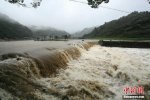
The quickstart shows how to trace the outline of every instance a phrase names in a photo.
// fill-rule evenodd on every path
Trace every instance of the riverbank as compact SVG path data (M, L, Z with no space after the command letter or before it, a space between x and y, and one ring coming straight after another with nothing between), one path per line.
M150 48L150 41L141 41L127 40L121 40L123 41L119 40L100 40L99 43L100 45L108 47L119 47L132 48Z

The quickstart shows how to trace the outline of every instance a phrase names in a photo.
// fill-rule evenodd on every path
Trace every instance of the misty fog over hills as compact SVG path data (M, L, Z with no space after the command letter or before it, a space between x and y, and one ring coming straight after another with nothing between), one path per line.
M145 0L1 0L0 5L0 100L126 100L132 99L141 100L150 100L150 4ZM30 6L26 6L24 1L28 2L31 1Z
M65 31L61 30L59 30L54 28L48 27L42 27L36 26L32 26L29 28L33 31L34 35L34 36L38 37L41 36L52 36L63 37L64 35L68 35L70 34Z
M30 26L25 26L14 20L7 16L7 15L0 13L0 39L5 40L18 40L27 39L31 39L35 37L42 36L49 36L51 35L61 37L64 35L68 35L70 34L65 31L56 29L50 27Z
M150 12L146 11L148 12L134 12L130 14L127 16L122 17L116 20L110 21L111 22L106 22L105 24L95 28L94 27L86 28L81 31L75 33L71 35L71 37L76 38L82 38L80 37L87 38L109 38L139 38L143 39L150 38L150 28L149 30L150 24ZM0 13L0 39L5 40L15 40L28 39L32 39L36 37L49 36L58 37L56 38L62 37L65 35L69 35L69 33L65 31L56 29L51 27L37 26L25 26L16 21L12 19L6 15Z
M0 39L8 40L9 39L20 39L31 38L33 34L31 30L27 27L21 24L5 15L0 13Z
M91 28L85 28L82 30L73 34L72 33L72 37L76 38L80 38L84 35L91 33L94 29L94 27L89 27Z

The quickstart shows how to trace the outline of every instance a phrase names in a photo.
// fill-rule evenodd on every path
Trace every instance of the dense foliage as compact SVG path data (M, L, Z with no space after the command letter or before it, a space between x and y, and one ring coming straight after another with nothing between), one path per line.
M93 8L98 8L99 5L103 2L107 3L110 1L108 0L87 0L88 4L89 5ZM6 1L13 4L18 4L24 6L22 7L27 7L28 5L24 2L28 0L4 0ZM29 3L33 6L31 7L37 8L39 5L40 7L40 5L42 1L43 0L30 0L33 2ZM69 0L71 1L80 2L81 4L80 0L79 1L77 0Z
M127 16L121 17L120 19L111 21L112 22L107 22L103 25L94 29L92 32L83 36L85 38L97 38L102 37L109 38L107 37L113 38L117 38L115 37L120 38L150 38L150 12L134 12L132 13Z
M27 39L32 38L32 31L30 29L23 25L11 19L7 16L2 14L0 14L0 39L9 40L14 39L18 39L16 40L21 39Z

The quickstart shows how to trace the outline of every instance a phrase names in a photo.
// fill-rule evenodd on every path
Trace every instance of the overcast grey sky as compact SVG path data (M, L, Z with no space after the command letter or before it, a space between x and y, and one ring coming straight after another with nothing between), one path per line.
M120 12L106 9L99 7L98 9L94 9L90 8L90 6L85 4L73 2L68 0L43 0L41 6L36 9L32 8L24 8L20 6L14 5L8 3L3 0L0 0L0 12L5 14L16 20L21 23L25 25L47 26L53 27L59 29L64 30L71 33L81 30L84 28L88 27L99 26L105 23L106 22L119 18L119 17L127 15L127 13ZM100 6L104 6L114 8L131 12L136 11L150 11L150 4L148 4L147 0L109 0L111 1L107 4L104 3ZM85 0L77 0L79 1L88 2Z

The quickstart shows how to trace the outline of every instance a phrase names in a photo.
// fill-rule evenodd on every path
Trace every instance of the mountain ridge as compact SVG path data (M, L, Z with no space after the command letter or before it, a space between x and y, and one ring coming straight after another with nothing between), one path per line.
M64 35L69 35L69 33L65 31L57 29L51 27L35 26L27 26L23 25L20 23L12 19L8 16L4 14L0 13L0 40L17 40L32 39L38 36L47 35L45 36L53 35L61 37Z
M28 39L26 38L31 39L33 34L31 30L27 27L12 19L6 15L1 13L0 14L0 39L7 40L15 40Z
M93 31L94 27L90 27L88 28L84 28L84 29L73 34L72 33L72 37L76 38L80 38L85 35L88 34Z
M126 16L124 16L116 20L111 21L104 24L100 26L95 28L92 32L83 36L83 38L150 38L150 12L146 11L144 12L134 12Z

